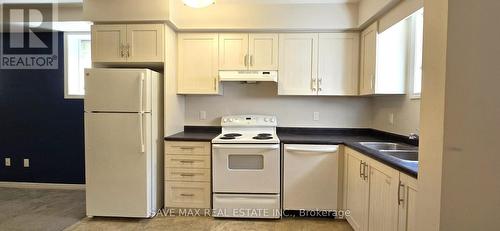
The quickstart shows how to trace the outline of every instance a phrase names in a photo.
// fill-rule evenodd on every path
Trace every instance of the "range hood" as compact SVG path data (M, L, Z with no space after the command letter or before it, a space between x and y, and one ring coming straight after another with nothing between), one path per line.
M277 82L278 71L250 71L246 70L244 71L219 71L219 77L220 81L238 81L251 82L268 81Z

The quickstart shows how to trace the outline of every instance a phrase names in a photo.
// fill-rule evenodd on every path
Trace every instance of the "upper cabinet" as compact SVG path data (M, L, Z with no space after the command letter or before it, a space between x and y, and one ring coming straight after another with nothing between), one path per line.
M321 33L319 36L319 47L318 70L318 95L358 95L359 45L359 33Z
M362 30L361 37L361 49L360 72L360 95L374 94L376 67L376 56L377 34L377 23L374 23L363 31Z
M358 95L358 69L359 35L356 33L291 33L287 34L280 34L279 63L279 80L278 93L281 95Z
M218 78L219 58L218 34L214 33L180 33L178 36L178 73L177 77L178 87L177 92L180 94L219 94L220 90Z
M127 40L126 25L93 25L91 29L92 38L91 39L91 54L93 62L126 62L126 57L124 52L125 46Z
M405 81L407 73L407 64L406 60L408 55L407 40L407 24L400 24L389 29L380 34L378 31L378 22L375 22L364 30L361 34L360 71L360 95L391 94L405 94Z
M160 24L130 24L126 25L92 25L92 61L96 63L161 63L164 59L164 25Z
M242 34L223 33L219 35L219 70L278 70L278 34L264 34L262 33Z
M318 39L318 33L288 33L279 35L279 65L278 88L278 95L317 95L317 75Z

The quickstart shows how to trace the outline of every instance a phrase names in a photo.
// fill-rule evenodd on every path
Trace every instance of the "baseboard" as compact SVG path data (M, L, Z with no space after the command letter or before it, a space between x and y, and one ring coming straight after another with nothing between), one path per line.
M51 189L72 190L84 190L85 188L85 184L68 184L46 183L42 183L20 182L8 182L0 181L0 187L12 188L16 188L37 189Z

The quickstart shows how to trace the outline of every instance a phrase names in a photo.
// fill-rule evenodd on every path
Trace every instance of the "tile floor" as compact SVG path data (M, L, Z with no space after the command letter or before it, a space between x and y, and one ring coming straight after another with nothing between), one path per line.
M85 231L96 230L100 231L109 230L121 230L125 231L132 230L154 230L177 231L239 231L243 230L254 231L312 231L353 231L347 222L340 220L336 220L325 218L288 218L280 220L264 220L216 219L209 217L186 217L179 216L175 217L157 217L153 219L127 219L105 218L86 218L65 230L70 231Z

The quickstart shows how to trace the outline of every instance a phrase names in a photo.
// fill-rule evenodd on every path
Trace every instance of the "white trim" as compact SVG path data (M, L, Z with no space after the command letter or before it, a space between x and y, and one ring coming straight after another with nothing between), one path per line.
M414 85L415 71L415 58L416 54L415 49L416 43L415 39L416 27L416 16L417 14L422 12L421 8L414 13L410 16L411 24L409 34L409 50L408 55L409 53L408 62L408 95L410 99L415 100L420 100L421 96L421 93L415 94L413 90Z
M87 35L91 36L89 31L83 31L81 32L64 32L64 98L67 99L84 99L84 95L69 95L68 92L68 35Z
M36 189L50 189L71 190L85 190L86 187L85 184L68 184L46 183L42 183L20 182L8 182L0 181L0 187L9 188L15 188Z

